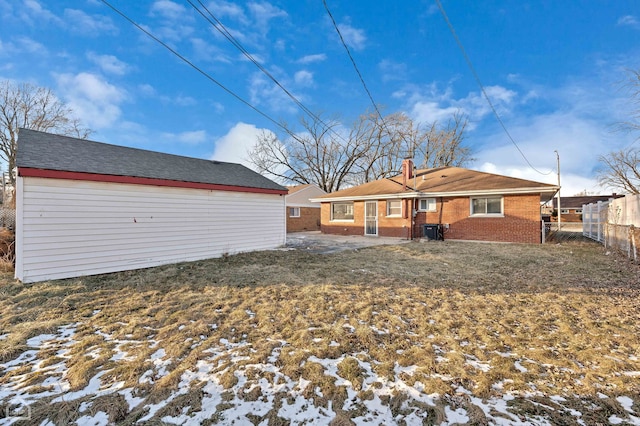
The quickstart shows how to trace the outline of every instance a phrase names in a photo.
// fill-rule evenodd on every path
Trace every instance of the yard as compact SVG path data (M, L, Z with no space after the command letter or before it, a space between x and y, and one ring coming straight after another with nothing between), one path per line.
M322 254L303 249L267 251L108 275L24 285L14 282L10 273L0 276L0 423L49 425L164 424L346 425L357 424L492 424L505 425L640 424L640 267L591 242L569 241L558 244L532 245L453 242L415 242Z

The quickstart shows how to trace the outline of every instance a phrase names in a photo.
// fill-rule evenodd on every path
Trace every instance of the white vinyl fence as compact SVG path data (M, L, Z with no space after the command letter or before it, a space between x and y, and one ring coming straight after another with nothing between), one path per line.
M600 202L583 205L582 216L583 214L583 235L594 240L604 243L604 232L607 221L609 201L598 201Z
M640 195L627 195L623 197L607 201L583 205L583 235L603 243L607 247L614 248L626 253L628 257L638 262L640 258L638 247L640 243Z

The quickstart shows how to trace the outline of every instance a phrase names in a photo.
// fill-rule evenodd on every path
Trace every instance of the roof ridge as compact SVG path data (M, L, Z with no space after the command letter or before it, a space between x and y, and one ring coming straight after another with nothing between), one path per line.
M242 165L239 163L227 162L218 160L208 159L164 152L141 148L132 147L124 145L120 145L112 143L98 141L65 135L40 131L26 128L19 128L18 136L23 131L38 133L44 136L49 137L53 136L53 137L69 139L84 143L100 145L111 147L118 149L129 150L152 154L153 155L164 155L173 157L211 162L219 164L235 164Z

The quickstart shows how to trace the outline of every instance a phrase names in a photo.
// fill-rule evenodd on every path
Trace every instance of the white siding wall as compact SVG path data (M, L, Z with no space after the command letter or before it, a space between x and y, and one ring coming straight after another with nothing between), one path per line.
M16 277L24 282L31 282L149 267L164 264L218 257L223 254L275 248L286 243L284 196L278 195L176 188L37 178L18 178L18 194L16 241L17 246Z
M326 192L314 185L305 188L286 196L286 203L287 207L304 207L319 208L321 207L320 203L313 203L308 199L315 198L326 195Z

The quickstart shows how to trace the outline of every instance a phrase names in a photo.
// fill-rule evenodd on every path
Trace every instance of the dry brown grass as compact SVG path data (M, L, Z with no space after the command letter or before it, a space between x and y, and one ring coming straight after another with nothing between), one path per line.
M76 322L75 343L66 352L67 377L73 390L81 389L101 370L103 383L125 382L125 387L137 387L150 404L175 392L185 371L197 370L198 361L211 358L211 348L227 349L213 360L219 386L229 391L246 379L240 397L252 402L265 397L256 383L278 381L272 373L256 368L278 353L275 366L291 380L311 382L301 392L318 407L342 407L348 393L324 367L310 357L339 360L336 375L349 382L362 401L371 399L381 380L402 380L410 386L420 381L424 394L440 394L442 404L452 405L461 386L480 398L497 397L508 391L518 394L536 393L543 403L520 397L510 402L511 409L524 415L543 415L555 422L560 411L540 407L554 407L548 396L561 395L577 407L601 407L585 411L593 422L606 421L611 414L624 415L611 399L619 394L633 397L636 409L640 406L640 381L624 372L640 372L640 268L623 258L605 252L599 245L579 242L544 246L445 242L378 247L320 256L299 251L269 251L99 276L24 285L5 275L0 286L0 333L9 335L0 341L0 363L11 360L27 349L27 339ZM396 413L417 410L435 421L442 418L442 408L409 401L403 392L381 399ZM145 413L138 408L131 413L122 398L104 396L93 404L92 411L107 411L112 421L139 418ZM198 409L203 397L202 385L192 385L191 391L175 398L154 417ZM348 424L365 406L354 404L352 411L338 411L332 424ZM457 401L480 424L487 423L482 411L467 399ZM77 418L78 403L61 408L55 418ZM151 358L160 347L165 351L162 376ZM275 408L283 394L274 400L270 414L253 418L282 421ZM1 372L0 385L27 371ZM42 383L42 377L33 375L24 382L34 386ZM120 351L126 352L127 362L109 360ZM360 363L368 363L376 377L370 377ZM44 358L55 357L55 351L40 350ZM232 400L221 403L221 411L233 404ZM140 380L146 373L152 380L142 384ZM397 372L415 365L415 371Z

